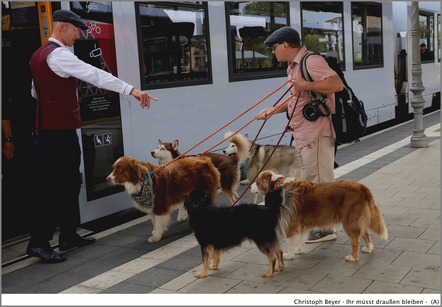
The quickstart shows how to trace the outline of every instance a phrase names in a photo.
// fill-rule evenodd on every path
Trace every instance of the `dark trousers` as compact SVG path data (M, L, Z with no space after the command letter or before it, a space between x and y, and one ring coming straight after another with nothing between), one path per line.
M34 172L35 178L34 182L36 187L32 221L33 227L31 234L30 246L35 247L44 247L48 246L58 225L60 228L60 236L67 240L73 238L76 234L76 227L80 224L79 201L79 195L81 183L81 176L79 170L81 154L78 137L75 130L42 130L40 133L40 139L42 147L42 155L37 159L35 164L36 168Z

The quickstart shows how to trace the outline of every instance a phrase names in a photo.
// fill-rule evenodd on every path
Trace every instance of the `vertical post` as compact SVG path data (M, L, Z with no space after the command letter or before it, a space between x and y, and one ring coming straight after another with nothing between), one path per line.
M49 2L37 2L37 7L39 20L41 39L41 43L42 45L48 40L52 33L52 26L53 28L52 19L52 15L51 2L47 1Z
M420 37L419 10L418 2L414 1L411 8L412 12L411 27L412 49L412 66L411 70L412 76L412 81L410 89L413 93L413 97L410 101L414 114L414 125L413 134L411 138L410 146L414 148L428 147L428 141L424 132L423 119L423 110L425 102L421 93L425 90L422 80L422 73L419 42Z

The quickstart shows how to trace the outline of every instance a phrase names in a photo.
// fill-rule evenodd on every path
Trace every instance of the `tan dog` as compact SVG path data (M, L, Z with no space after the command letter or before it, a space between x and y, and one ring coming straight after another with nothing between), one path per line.
M106 179L109 184L124 186L126 192L132 195L139 193L142 188L142 182L148 172L151 172L153 185L154 199L152 208L146 208L140 205L135 202L136 208L151 215L154 228L151 236L148 241L155 242L161 239L163 232L167 230L170 222L171 211L176 205L184 202L186 196L195 190L202 190L208 195L210 203L214 203L218 196L218 188L220 185L220 174L213 164L210 158L202 156L182 158L167 166L156 171L154 171L163 165L155 165L132 158L132 157L125 156L118 159L113 165L113 171Z
M315 228L328 229L339 223L343 225L344 230L351 240L352 254L345 257L346 261L354 261L359 259L359 251L360 237L362 236L367 246L361 250L366 253L371 253L374 246L368 233L369 229L387 241L388 236L386 227L380 211L374 202L373 196L368 188L361 184L352 180L345 180L333 182L316 183L290 178L286 179L275 170L268 170L261 173L250 189L254 193L260 192L265 195L274 189L282 188L286 195L285 199L295 208L296 213L294 219L285 228L286 234L289 239L289 252L283 256L287 260L292 259L294 255L302 252L306 237L310 230Z

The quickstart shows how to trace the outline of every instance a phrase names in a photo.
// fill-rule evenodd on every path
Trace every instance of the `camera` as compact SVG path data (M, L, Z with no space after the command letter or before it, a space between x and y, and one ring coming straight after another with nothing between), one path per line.
M325 116L325 117L330 115L330 110L326 104L324 103L326 102L315 100L313 100L309 102L303 107L303 114L306 119L310 121L314 121L316 120L321 116ZM323 111L324 109L325 113Z

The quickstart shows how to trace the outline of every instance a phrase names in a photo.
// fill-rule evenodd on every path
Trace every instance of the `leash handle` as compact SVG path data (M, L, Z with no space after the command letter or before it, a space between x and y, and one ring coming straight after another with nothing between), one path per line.
M286 126L277 143L273 149L271 153L268 158L253 179L249 184L245 190L240 196L232 205L231 207L235 206L242 197L251 186L258 176L262 171L269 161L282 139L284 135L287 131L289 127L292 118L298 102L301 92L298 92L297 100L296 101L290 117ZM290 98L296 94L296 93L288 97Z
M261 126L251 145L249 149L249 153L255 143L258 137L267 121L266 119ZM293 83L279 99L278 102L277 100L273 106L274 107L278 104L285 95L292 89L293 85Z

